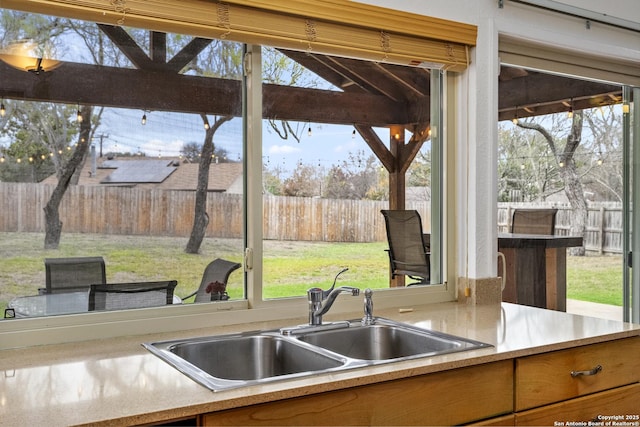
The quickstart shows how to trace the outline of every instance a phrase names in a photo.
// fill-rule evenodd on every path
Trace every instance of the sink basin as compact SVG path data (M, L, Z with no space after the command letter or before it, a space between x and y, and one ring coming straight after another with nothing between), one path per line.
M353 327L324 331L314 332L298 336L298 340L323 348L350 358L368 360L382 360L406 358L416 356L422 357L455 352L484 347L489 345L475 341L400 324L379 318L375 324L368 326L363 326L352 322Z
M235 334L145 343L144 347L157 356L200 384L215 391L313 375L326 372L332 372L379 364L481 348L491 346L484 343L420 328L386 319L377 318L373 325L362 325L360 320L315 326L304 325L280 330L258 331Z
M144 347L191 378L213 390L227 389L270 381L276 379L291 378L334 369L344 365L346 360L284 337L258 332L239 335L228 335L142 344Z
M206 340L207 341L180 343L170 346L169 351L212 376L224 379L237 380L257 380L276 376L329 369L340 366L344 363L337 359L331 358L280 337L264 335L248 336Z

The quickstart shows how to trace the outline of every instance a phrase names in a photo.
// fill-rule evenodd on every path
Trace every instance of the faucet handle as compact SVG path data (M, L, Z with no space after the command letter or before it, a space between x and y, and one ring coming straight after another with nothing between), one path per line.
M332 286L328 290L323 290L317 287L307 290L310 301L312 298L316 300L318 291L321 292L321 299L318 301L322 301L326 299L334 289L338 278L341 274L349 270L349 268L345 268L338 272L334 279ZM314 293L314 296L311 294Z

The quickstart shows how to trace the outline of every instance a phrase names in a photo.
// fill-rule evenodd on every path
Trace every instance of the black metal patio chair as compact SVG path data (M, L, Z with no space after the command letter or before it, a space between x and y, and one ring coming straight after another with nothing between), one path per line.
M554 235L556 214L557 214L558 209L515 209L513 213L511 229L511 233L525 234Z
M130 309L152 307L168 305L173 303L174 290L177 284L175 280L160 281L129 283L101 284L92 284L90 287L88 305L89 311Z
M67 257L65 258L45 258L46 288L40 289L40 293L61 293L88 290L91 284L102 284L106 283L106 279L105 262L103 257Z
M416 210L381 210L385 220L387 237L389 246L388 251L392 278L399 275L404 275L419 282L411 284L430 284L430 259L429 248L426 242L430 241L428 236L423 234L421 217Z
M226 287L228 279L231 273L241 267L242 264L218 258L208 264L204 271L200 284L197 290L182 298L184 300L195 296L195 303L223 300L228 300L229 297L226 291Z

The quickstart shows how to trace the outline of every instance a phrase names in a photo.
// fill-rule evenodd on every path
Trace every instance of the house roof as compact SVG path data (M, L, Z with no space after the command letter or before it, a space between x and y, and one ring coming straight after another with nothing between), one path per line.
M177 158L161 158L120 157L116 159L100 158L96 159L95 175L92 171L93 167L90 157L85 163L79 179L78 185L96 185L123 186L141 188L173 190L195 190L197 185L198 163L186 163ZM242 183L242 163L211 163L209 171L209 191L218 192L238 192L238 185ZM46 179L41 183L50 184L56 184L57 180L54 174Z

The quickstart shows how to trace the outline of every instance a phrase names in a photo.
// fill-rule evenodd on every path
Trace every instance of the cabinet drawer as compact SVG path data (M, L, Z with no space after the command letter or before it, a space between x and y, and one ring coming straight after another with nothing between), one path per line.
M635 384L590 395L516 414L516 426L554 426L558 422L587 422L591 421L602 422L604 426L609 421L615 421L621 423L640 423L640 384ZM604 420L598 416L617 416L623 418L614 420Z
M314 426L358 426L413 425L417 426L432 425L457 425L513 412L513 362L509 360L368 385L222 411L204 415L201 421L204 426Z
M519 411L560 401L640 381L640 336L585 346L516 359L515 382L515 410ZM601 365L602 369L592 375L571 376L572 371L589 371Z

